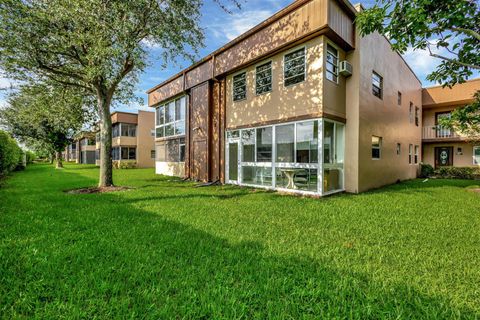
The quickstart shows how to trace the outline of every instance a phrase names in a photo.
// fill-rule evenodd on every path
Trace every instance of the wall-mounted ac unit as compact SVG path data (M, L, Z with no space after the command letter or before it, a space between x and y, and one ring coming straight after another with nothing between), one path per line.
M344 76L347 77L351 76L353 71L353 67L352 66L348 61L344 60L345 61L341 61L339 65L339 73Z

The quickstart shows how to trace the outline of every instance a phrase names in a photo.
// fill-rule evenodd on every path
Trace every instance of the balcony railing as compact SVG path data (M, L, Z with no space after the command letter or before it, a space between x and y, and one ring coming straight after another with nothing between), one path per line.
M461 138L461 136L452 130L441 126L425 126L427 127L423 127L423 131L422 136L423 139L433 140L438 139L454 139Z

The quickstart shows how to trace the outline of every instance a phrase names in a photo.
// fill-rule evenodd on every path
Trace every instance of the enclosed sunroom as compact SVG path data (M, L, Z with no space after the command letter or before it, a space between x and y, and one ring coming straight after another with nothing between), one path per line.
M344 191L344 154L345 124L336 121L323 118L303 121L291 122L259 127L226 131L226 158L225 175L227 183L314 195L326 195L338 192Z

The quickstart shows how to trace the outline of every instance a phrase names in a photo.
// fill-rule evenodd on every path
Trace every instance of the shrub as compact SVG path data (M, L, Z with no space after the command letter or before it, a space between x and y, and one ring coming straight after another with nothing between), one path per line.
M26 151L26 158L27 164L29 164L33 163L34 160L36 160L36 154L30 151Z
M431 177L434 173L434 168L429 164L421 163L420 166L420 177L422 178L426 178Z
M480 174L480 170L479 168L471 167L441 167L437 169L434 172L436 176L441 178L464 179L468 179L472 180L477 178Z
M0 176L5 175L12 171L22 162L22 158L23 152L17 144L15 140L7 133L3 131L0 131Z
M122 160L124 161L119 161L119 165L118 168L121 169L131 169L136 168L136 161L128 160Z

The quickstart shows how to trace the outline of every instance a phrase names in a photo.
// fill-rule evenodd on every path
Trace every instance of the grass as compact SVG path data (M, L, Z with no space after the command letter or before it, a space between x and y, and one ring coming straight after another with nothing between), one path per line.
M411 181L360 195L340 195L322 199L301 198L229 186L193 188L193 184L155 175L152 169L114 171L116 184L136 187L132 190L117 193L76 195L66 194L63 190L95 185L98 172L93 166L66 165L65 170L54 170L50 165L33 165L24 172L15 173L0 186L0 318L144 318L153 319L176 318L241 318L245 319L352 318L370 319L389 318L480 318L480 195L466 190L476 183L471 181L449 180Z

